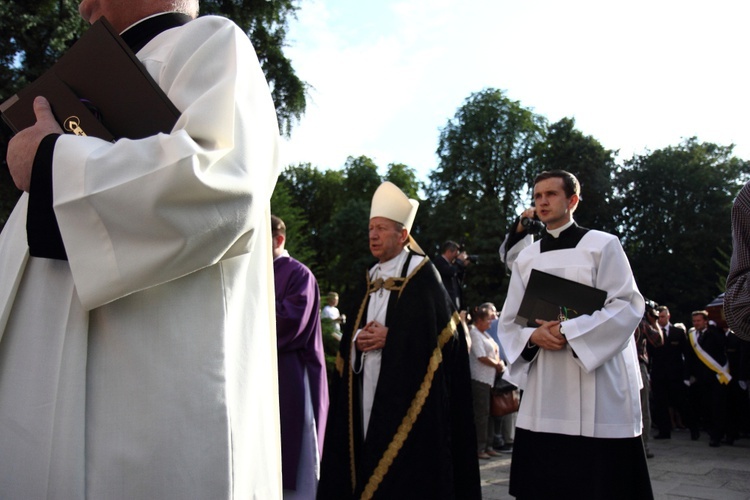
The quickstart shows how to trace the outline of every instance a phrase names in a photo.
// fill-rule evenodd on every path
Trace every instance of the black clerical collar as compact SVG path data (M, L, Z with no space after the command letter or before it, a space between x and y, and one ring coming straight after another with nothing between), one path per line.
M192 20L190 16L180 13L170 12L153 16L143 20L125 30L121 35L123 39L133 52L136 53L155 37L166 30L183 25Z
M588 231L588 229L582 228L574 222L571 226L561 232L557 238L552 237L550 234L546 234L540 241L540 251L544 252L556 250L575 248L582 238Z

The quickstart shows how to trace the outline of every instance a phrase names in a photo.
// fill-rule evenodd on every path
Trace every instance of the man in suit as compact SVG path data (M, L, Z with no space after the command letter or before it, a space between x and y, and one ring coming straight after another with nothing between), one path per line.
M725 430L727 385L730 379L725 349L726 339L724 332L719 328L708 323L708 313L704 309L692 313L693 328L688 335L692 349L692 354L689 360L690 386L690 398L692 413L690 427L692 440L698 440L701 427L705 427L709 434L709 446L718 447Z
M684 327L680 325L673 325L670 321L671 316L669 310L666 306L659 306L657 310L659 315L658 322L662 329L664 337L664 344L659 347L648 345L649 355L651 363L651 380L653 396L653 409L652 416L659 432L653 439L670 439L674 420L679 426L687 415L687 388L685 382L689 378L685 361L686 357L691 355L690 348Z
M466 252L462 250L459 244L454 241L448 240L441 247L441 255L435 259L435 265L441 277L444 286L456 308L460 311L464 309L464 305L462 302L462 288L466 265L469 263Z

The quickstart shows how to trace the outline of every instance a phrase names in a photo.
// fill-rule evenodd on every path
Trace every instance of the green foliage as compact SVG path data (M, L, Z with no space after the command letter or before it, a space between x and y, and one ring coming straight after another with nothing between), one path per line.
M322 291L335 290L341 295L341 310L357 307L361 297L353 297L351 292L363 283L366 271L374 260L369 250L368 225L371 198L378 186L385 180L393 182L410 196L415 197L420 187L414 170L402 164L389 165L386 175L381 176L377 165L368 157L349 157L342 171L329 170L322 172L308 164L287 167L280 177L272 202L273 210L280 214L282 204L295 215L302 224L305 235L298 235L309 243L314 251L308 260L300 259L314 272Z
M45 0L22 2L0 2L0 33L4 42L0 45L0 100L6 99L39 76L55 62L70 45L78 38L85 28L85 22L78 16L78 0Z
M535 162L537 173L545 170L562 169L574 173L581 184L581 202L573 217L581 227L593 228L617 234L618 229L616 225L616 209L613 203L614 196L613 179L616 153L603 148L597 140L575 129L575 120L571 118L564 118L549 127L546 140L540 144Z
M421 185L417 178L415 170L401 163L389 164L388 171L385 176L384 180L392 183L400 187L403 192L410 198L419 200L418 192L422 186Z
M668 306L678 321L689 319L689 312L705 305L722 291L716 284L718 271L713 262L723 262L731 252L730 214L733 200L750 175L750 164L732 156L733 147L698 142L696 138L689 138L676 147L669 147L644 155L636 155L619 170L615 183L619 214L618 221L625 249L642 293L653 300Z
M377 187L383 182L378 172L378 168L372 160L365 156L355 157L348 157L344 167L344 172L345 176L343 186L343 193L346 198L366 196L368 204Z
M327 372L330 380L335 366L335 361L339 348L340 340L334 335L338 332L335 328L335 322L329 318L321 318L321 323L323 346Z
M308 231L306 230L308 223L304 211L293 203L288 185L279 183L274 190L271 200L271 208L272 214L278 216L283 220L286 227L286 237L285 248L293 257L302 262L307 262L313 259L315 252L310 244Z
M465 297L471 305L489 300L502 305L504 276L497 252L505 231L515 217L530 179L535 153L544 139L546 128L546 120L507 97L502 90L487 89L469 96L454 116L441 131L437 153L440 159L439 167L430 174L430 184L426 189L430 202L429 227L425 232L425 246L435 251L444 240L451 239L465 245L469 253L480 255L480 264L467 269Z
M726 291L726 283L729 272L731 259L731 253L721 248L717 248L718 257L713 260L714 266L715 264L717 282L716 283L717 289L722 293Z
M308 85L297 76L291 62L285 55L283 50L287 43L288 20L296 15L298 0L202 0L200 4L201 15L216 14L230 18L247 33L255 49L262 67L270 86L281 130L285 135L290 136L293 125L297 123L306 110L306 97Z

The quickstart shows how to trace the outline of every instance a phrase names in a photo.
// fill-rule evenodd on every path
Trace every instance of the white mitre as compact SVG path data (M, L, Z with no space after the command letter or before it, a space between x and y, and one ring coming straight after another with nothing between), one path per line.
M411 236L411 230L419 205L418 201L409 198L393 183L386 181L378 187L373 196L371 205L370 220L374 217L383 217L403 224L409 234L409 246L418 253L425 254L421 248Z

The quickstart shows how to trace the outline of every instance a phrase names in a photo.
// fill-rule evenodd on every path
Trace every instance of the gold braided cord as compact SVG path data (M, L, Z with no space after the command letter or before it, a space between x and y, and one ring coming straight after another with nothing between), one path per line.
M423 260L416 266L412 273L409 274L404 281L399 292L398 298L399 297L400 298L403 291L410 280L425 264L429 259L429 258L425 256Z
M347 374L348 380L348 387L349 439L350 467L352 491L353 493L356 486L356 468L355 457L354 434L353 390L353 378L354 380L352 365L351 354L350 355ZM366 293L363 300L357 315L355 324L355 328L360 325L363 316L369 293ZM370 286L370 277L369 270L366 270L367 289L369 290ZM351 345L354 330L349 340L349 349L351 353Z
M372 499L376 491L402 447L421 412L432 385L434 375L442 360L442 348L455 334L459 319L458 314L454 313L449 322L438 337L438 344L432 353L424 379L398 429L396 434L384 453L364 490L361 499L366 500Z
M339 377L343 376L344 362L343 358L341 356L340 350L337 354L335 362L335 367L339 376Z

